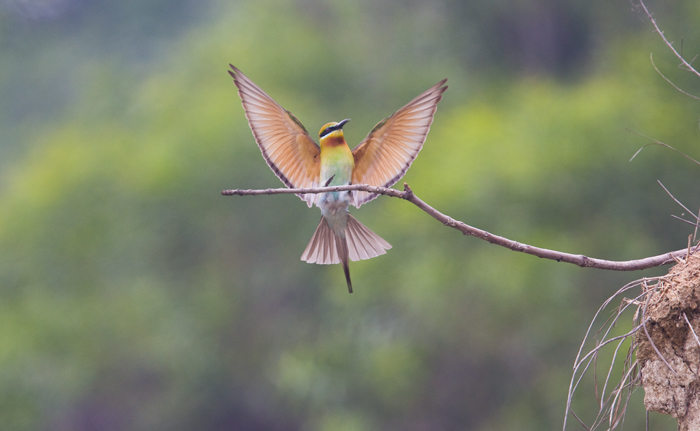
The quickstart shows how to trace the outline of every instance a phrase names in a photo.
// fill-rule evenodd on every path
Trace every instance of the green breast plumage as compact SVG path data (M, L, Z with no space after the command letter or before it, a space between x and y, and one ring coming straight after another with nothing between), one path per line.
M329 186L336 185L345 185L350 183L354 166L354 159L347 145L322 147L321 152L320 184Z

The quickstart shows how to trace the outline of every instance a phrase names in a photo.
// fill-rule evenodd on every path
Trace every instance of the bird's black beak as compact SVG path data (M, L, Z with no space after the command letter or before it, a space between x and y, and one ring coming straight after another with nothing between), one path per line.
M342 129L344 125L350 121L350 119L345 119L341 121L336 125L336 129Z

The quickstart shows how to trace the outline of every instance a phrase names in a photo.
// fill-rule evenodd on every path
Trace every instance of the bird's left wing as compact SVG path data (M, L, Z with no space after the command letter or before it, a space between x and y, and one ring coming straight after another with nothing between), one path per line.
M378 123L363 141L352 151L355 163L355 167L352 177L352 184L366 184L377 186L389 187L396 183L405 173L423 146L439 102L442 98L442 94L447 88L444 79L411 101L391 116ZM359 208L363 204L377 197L377 195L362 191L353 191L354 205Z
M233 78L243 105L246 117L255 139L268 165L284 184L291 188L306 188L319 186L320 170L320 150L318 146L309 135L300 121L292 114L277 103L238 69L231 64L231 69L229 73ZM313 194L303 194L298 196L307 203L310 208L318 195Z

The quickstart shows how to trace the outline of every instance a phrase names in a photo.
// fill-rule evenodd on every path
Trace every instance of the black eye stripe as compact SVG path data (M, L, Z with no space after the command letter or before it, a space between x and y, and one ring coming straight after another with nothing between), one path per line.
M334 125L336 126L330 126L324 129L319 136L320 137L322 137L332 132L333 131L338 130L338 125Z

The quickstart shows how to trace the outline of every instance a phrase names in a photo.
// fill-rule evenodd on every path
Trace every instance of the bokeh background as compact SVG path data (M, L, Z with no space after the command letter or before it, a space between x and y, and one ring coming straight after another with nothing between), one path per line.
M676 84L697 95L699 79L682 70L641 12L626 0L255 0L245 1L189 0L0 0L0 430L300 430L323 431L404 430L561 430L573 361L588 325L600 303L629 280L666 273L667 267L627 274L585 269L508 251L444 227L409 203L383 197L352 213L395 247L384 257L350 264L356 293L348 295L340 266L310 266L299 259L320 217L295 196L222 197L221 189L282 186L265 164L248 128L235 88L226 70L232 62L313 131L329 121L352 117L345 134L352 146L361 141L374 124L444 77L449 85L423 150L404 179L423 200L456 219L524 243L613 260L635 259L685 247L693 228L669 217L683 212L657 184L658 179L691 209L698 209L700 168L672 151L652 145L630 162L637 149L656 138L698 158L698 102L674 90L654 69L649 58ZM667 37L690 58L700 52L700 3L693 0L648 1ZM573 403L578 414L590 423L597 410L593 379L583 381ZM630 400L626 428L642 429L645 417L640 389ZM672 419L651 413L651 430L675 430ZM622 334L630 328L631 314L617 325ZM568 429L584 429L570 418Z

